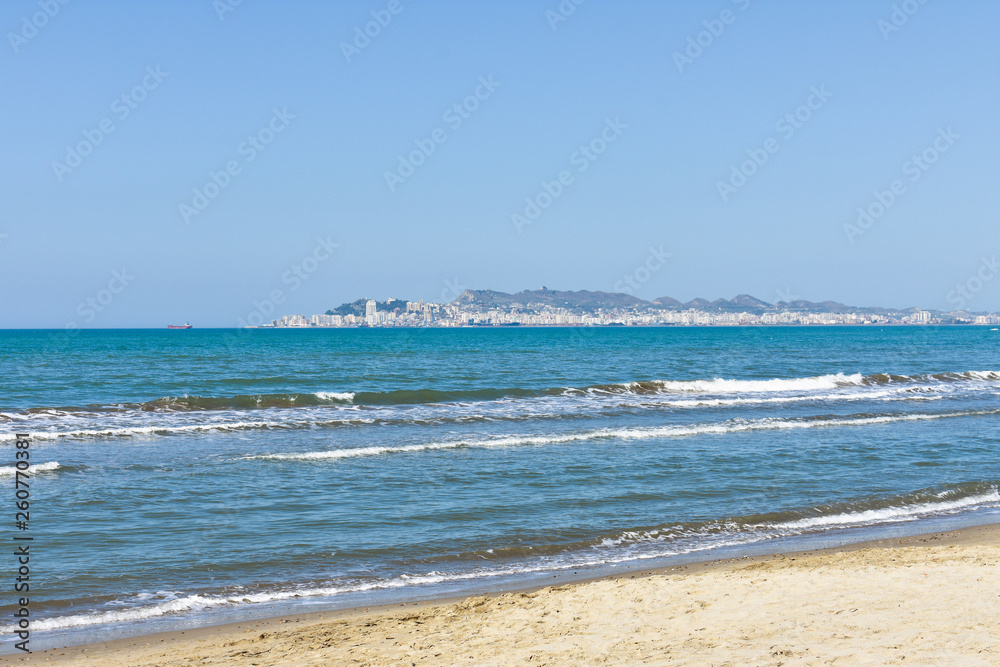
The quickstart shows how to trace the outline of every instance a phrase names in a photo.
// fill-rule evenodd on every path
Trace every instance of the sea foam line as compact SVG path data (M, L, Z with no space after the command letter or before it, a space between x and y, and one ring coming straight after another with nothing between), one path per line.
M380 589L390 589L416 585L439 583L443 581L474 579L573 567L568 565L563 568L541 566L512 569L480 570L446 575L435 571L422 575L401 575L397 577L348 586L335 586L223 596L204 596L195 594L156 604L125 610L80 614L36 620L32 624L32 629L36 631L135 621L188 611L199 611L219 606L252 603L267 603L299 598L330 596ZM16 625L0 626L0 634L8 634L18 631Z
M893 389L882 389L865 392L823 394L798 394L790 396L759 396L744 398L716 398L712 397L681 399L672 399L657 401L656 404L679 408L724 407L739 405L755 405L831 401L859 402L868 400L891 401L924 400L941 400L941 396L926 396L922 394L911 393L910 388L895 388ZM930 388L926 391L935 391L940 388Z
M1000 491L994 489L990 492L950 501L930 502L908 506L899 506L830 515L805 518L793 521L769 525L779 529L804 529L820 527L831 527L864 524L884 523L915 520L924 514L951 513L983 504L1000 502Z
M654 529L628 530L615 537L606 538L593 548L627 547L669 542L673 544L681 543L692 538L731 537L746 534L761 537L765 539L803 535L838 528L910 521L931 516L954 514L964 510L997 506L1000 501L1000 490L994 487L988 491L948 501L937 501L925 500L868 510L846 511L788 521L777 521L753 523L744 523L734 519L718 522L709 522L696 529L676 530L678 526L667 526Z
M185 611L199 611L219 606L250 603L267 603L299 598L330 596L380 589L392 589L415 585L439 583L443 581L473 579L542 571L553 568L544 566L530 567L525 568L477 571L453 573L448 575L435 571L422 575L400 575L391 579L382 579L356 585L320 587L219 596L206 596L194 594L152 605L148 605L126 610L80 614L37 620L32 623L32 629L38 631L142 620ZM0 635L16 632L17 626L0 626Z
M353 418L347 419L316 421L255 421L219 422L203 424L171 425L167 424L99 429L81 429L69 431L42 431L29 433L29 437L36 440L54 440L62 438L82 437L120 437L197 432L226 431L254 429L280 429L317 427L356 423L373 423L375 419L363 419ZM12 440L16 437L12 434L0 434L0 441Z
M460 440L409 445L365 447L298 453L278 453L262 454L240 457L241 460L329 460L400 453L462 448L480 448L559 444L571 442L605 439L645 439L767 430L798 429L838 426L858 426L909 421L919 421L961 417L1000 414L999 410L991 410L929 414L890 415L841 419L783 420L766 419L742 422L734 421L717 424L620 429L604 429L568 434L545 436L511 436L481 440Z

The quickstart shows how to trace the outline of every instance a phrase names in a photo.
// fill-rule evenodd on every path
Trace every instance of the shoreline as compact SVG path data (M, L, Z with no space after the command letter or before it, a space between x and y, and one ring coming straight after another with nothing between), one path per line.
M174 653L174 657L200 655L205 646L219 647L236 646L274 636L317 631L332 625L360 631L358 636L366 634L363 629L378 624L379 620L407 614L452 616L465 610L482 607L501 598L525 599L530 601L551 591L570 591L583 595L590 587L637 581L652 588L678 578L728 576L747 569L781 567L795 561L803 567L829 558L879 550L938 549L1000 548L1000 523L995 523L902 537L888 537L818 549L717 559L561 581L556 585L540 584L478 595L439 598L425 601L401 602L326 611L312 611L182 630L137 635L100 642L36 651L31 654L8 654L0 656L0 665L37 663L100 664L142 665L183 663L146 662L147 654ZM1000 590L994 597L1000 606ZM920 553L912 557L921 563Z

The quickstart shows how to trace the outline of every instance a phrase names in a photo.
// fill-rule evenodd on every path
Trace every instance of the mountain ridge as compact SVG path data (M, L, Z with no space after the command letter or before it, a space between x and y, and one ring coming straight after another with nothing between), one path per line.
M583 290L575 291L553 290L544 287L537 290L523 290L514 294L490 290L466 290L451 304L487 308L501 306L518 306L524 308L535 306L545 306L584 310L611 309L632 307L676 311L693 309L708 312L745 312L758 314L783 311L802 312L851 313L870 314L911 313L922 310L914 307L899 309L876 307L857 307L830 300L815 302L800 299L770 303L748 294L740 294L730 300L720 298L712 301L702 298L696 298L686 302L667 296L646 300L628 294Z

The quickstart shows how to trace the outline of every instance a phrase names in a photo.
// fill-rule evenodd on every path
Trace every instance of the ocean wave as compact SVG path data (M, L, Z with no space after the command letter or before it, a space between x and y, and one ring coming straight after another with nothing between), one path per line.
M9 421L35 415L61 416L77 413L128 412L193 412L318 407L340 408L361 406L430 405L446 403L491 401L547 397L601 397L611 395L700 395L707 396L747 395L760 401L766 395L801 394L804 399L812 392L896 385L915 387L943 388L958 383L995 383L1000 381L1000 371L967 371L910 375L880 373L868 375L840 373L797 378L738 379L719 378L686 380L657 379L576 387L527 388L519 387L442 390L429 388L379 391L327 391L240 395L225 397L187 395L161 398L141 403L130 402L74 407L36 407L17 412L0 412L0 418Z
M862 386L866 377L859 373L850 375L838 373L837 374L803 378L784 379L776 378L763 380L745 380L717 378L710 380L676 381L659 380L646 383L636 383L625 386L630 387L634 386L642 388L652 387L666 393L730 394L749 393L776 393L781 392L826 390L843 387Z
M904 384L941 382L946 383L977 382L991 382L1000 380L1000 371L967 371L965 372L951 372L928 374L920 374L911 376L882 373L870 375L864 378L864 384L871 385Z
M777 395L757 395L750 397L731 397L721 398L710 395L694 398L670 399L659 401L655 404L672 407L683 408L722 407L811 402L852 402L870 400L896 401L905 400L918 400L926 398L907 389L875 389L870 391L851 393L797 393L785 396ZM934 396L935 401L941 396Z
M943 491L923 491L885 498L856 500L823 507L786 511L764 515L734 517L720 521L677 523L658 526L632 528L599 540L582 542L564 546L570 549L588 547L599 548L637 546L664 543L679 545L688 540L704 540L712 537L711 545L717 546L715 539L732 537L738 535L754 535L762 539L789 537L832 530L919 520L934 516L943 516L976 509L1000 507L1000 489L994 483L975 482L959 484Z
M26 471L29 474L40 472L48 472L58 470L62 466L56 461L34 465L30 465ZM0 468L0 476L5 477L14 476L17 470L14 466L4 466Z
M28 435L34 440L51 441L65 439L120 438L157 436L162 437L198 433L221 433L254 430L272 430L279 431L321 429L351 426L461 424L480 422L502 422L521 423L547 419L590 416L592 412L585 411L569 412L555 410L531 412L508 406L505 413L485 414L431 414L386 416L354 412L333 418L321 418L328 415L304 414L302 419L246 421L218 421L187 423L162 422L148 425L126 425L115 427L77 428L62 431L48 430L29 430ZM510 437L483 441L461 441L412 445L367 447L306 456L299 458L341 458L428 449L442 449L463 446L502 446L522 444L545 444L599 438L637 438L678 436L766 429L797 428L876 423L993 414L990 410L934 414L904 414L813 421L809 418L783 420L774 418L751 421L737 419L710 425L656 427L649 429L600 430L571 435ZM608 406L627 409L718 407L772 403L796 402L802 400L834 400L829 396L810 399L799 397L752 399L712 399L655 403L625 403ZM876 395L848 400L866 400L885 401L908 400L930 401L941 400L940 396L910 395L900 398ZM0 442L14 440L16 435L9 433L0 433Z
M194 433L218 433L251 430L272 430L279 431L333 428L342 426L420 424L457 423L511 421L520 422L543 418L560 416L546 413L530 413L519 415L493 416L479 415L460 415L448 418L444 417L406 418L350 417L331 419L310 419L275 421L252 421L208 422L189 424L175 424L163 423L145 426L126 426L106 428L76 429L65 431L32 431L27 434L34 440L48 441L63 439L120 438L150 436L170 436ZM0 442L16 439L14 434L0 433Z
M30 438L34 440L53 440L63 438L124 437L148 435L166 435L189 432L203 432L250 429L263 429L277 427L281 424L270 424L266 422L235 422L233 423L201 424L174 426L165 425L96 429L84 429L61 432L50 432L46 431L29 433ZM15 439L12 435L0 434L0 441Z
M328 428L343 426L461 424L480 422L521 422L556 419L583 419L625 411L723 409L736 406L870 402L926 402L975 396L1000 389L1000 373L989 371L906 376L871 376L836 374L797 379L657 381L552 389L528 396L529 390L484 390L470 400L470 393L408 391L406 397L384 394L385 405L365 404L371 397L363 393L337 392L271 395L266 401L260 397L237 397L242 407L234 407L232 400L195 397L165 398L145 404L117 404L114 411L67 408L32 409L21 413L5 413L8 419L17 421L18 431L27 432L39 440L167 436L191 433ZM15 439L12 430L0 434L0 442Z
M815 417L792 419L764 419L750 420L736 419L716 424L610 429L601 429L567 434L512 436L483 439L468 439L407 445L352 448L298 453L272 453L247 456L240 459L317 461L460 448L479 448L546 445L605 439L647 439L755 431L868 425L1000 414L1000 409L988 410L976 410L942 413L914 413L887 415L855 416L839 418Z
M315 392L315 396L323 401L327 401L344 402L348 403L353 401L356 393L350 392Z
M894 506L828 515L805 518L783 523L773 524L776 529L795 529L826 528L887 523L916 520L928 514L952 513L978 506L1000 502L1000 491L994 488L985 493L956 499L910 505Z
M355 394L351 392L320 391L322 392L300 392L269 394L237 395L229 397L195 396L165 397L139 404L123 404L138 410L152 412L177 412L231 410L255 410L277 408L295 408L347 404L353 401Z

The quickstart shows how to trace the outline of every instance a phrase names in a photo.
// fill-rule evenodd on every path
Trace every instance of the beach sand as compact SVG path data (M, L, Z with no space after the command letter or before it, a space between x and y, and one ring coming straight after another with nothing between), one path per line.
M302 615L142 637L1 658L0 664L102 665L135 667L178 665L550 665L644 664L655 665L1000 665L1000 526L984 526L934 535L878 541L839 549L729 560L633 574L535 590L448 601Z

